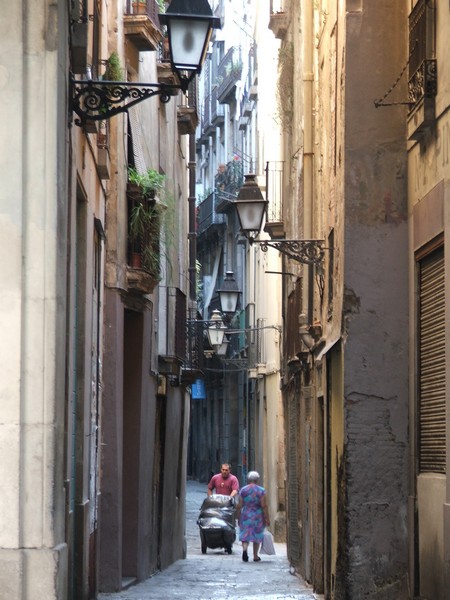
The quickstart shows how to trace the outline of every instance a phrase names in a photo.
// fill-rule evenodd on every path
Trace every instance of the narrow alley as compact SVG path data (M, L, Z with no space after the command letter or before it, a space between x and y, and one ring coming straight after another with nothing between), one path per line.
M309 586L299 578L291 573L286 556L286 544L275 544L276 556L261 555L261 563L248 562L244 563L241 558L241 544L237 541L233 548L233 554L228 555L222 549L214 550L208 549L206 555L201 554L199 531L196 522L201 504L206 494L206 484L201 484L195 481L187 481L186 526L187 558L176 562L167 569L144 582L118 593L112 594L99 594L101 600L221 600L281 600L285 599L304 600L319 600L322 596L315 594Z

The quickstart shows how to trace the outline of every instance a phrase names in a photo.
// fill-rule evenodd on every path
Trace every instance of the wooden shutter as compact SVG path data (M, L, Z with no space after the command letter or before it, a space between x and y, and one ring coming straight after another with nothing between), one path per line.
M440 248L423 259L419 263L419 381L419 472L426 472L445 473L446 453L445 408L445 299L444 276L444 249Z

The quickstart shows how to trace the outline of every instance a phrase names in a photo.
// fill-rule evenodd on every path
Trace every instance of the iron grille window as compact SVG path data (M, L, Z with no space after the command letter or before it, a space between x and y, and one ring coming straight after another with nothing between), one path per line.
M446 467L446 432L445 409L445 298L444 249L440 248L424 258L419 263L419 348L418 352L419 370L419 471L424 472L445 473Z

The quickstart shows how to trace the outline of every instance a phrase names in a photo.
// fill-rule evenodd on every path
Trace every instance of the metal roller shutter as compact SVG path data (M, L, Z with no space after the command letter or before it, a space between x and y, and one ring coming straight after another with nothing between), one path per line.
M419 262L419 468L421 472L445 473L446 452L445 423L445 299L444 276L444 249L440 248Z
M299 378L297 374L295 381L291 382L287 391L287 434L286 438L287 448L287 505L288 535L288 558L291 564L297 569L300 567L300 546L301 548L299 525L300 520L299 497L299 462L298 458L299 448L299 428L300 424L299 405Z

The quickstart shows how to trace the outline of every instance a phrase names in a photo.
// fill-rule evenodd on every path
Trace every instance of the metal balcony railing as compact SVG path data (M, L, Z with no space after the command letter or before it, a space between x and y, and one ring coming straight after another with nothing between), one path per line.
M197 211L197 232L199 236L212 226L220 226L225 224L225 215L216 212L216 210L219 200L217 192L213 191L204 201L199 204Z
M230 160L226 165L223 165L219 173L215 177L215 187L220 198L220 200L232 200L236 198L239 191L244 182L243 161L239 159Z
M422 63L409 80L408 85L409 100L411 104L411 109L424 98L434 98L437 93L437 63L436 59L426 59Z
M205 363L205 358L204 354L205 346L204 327L203 329L202 324L197 321L197 316L195 311L191 309L188 312L188 317L186 323L186 358L183 366L184 372L191 373L193 378L200 376L200 375Z
M218 92L217 87L214 87L211 93L210 101L211 105L211 124L216 125L222 123L224 119L225 111L223 105L219 104L218 99Z
M242 61L240 48L235 47L231 47L225 55L219 65L217 78L219 83L217 93L218 101L221 103L227 103L231 96L237 83L240 79L242 75Z
M202 132L207 133L209 130L211 126L211 99L210 95L208 95L205 100L203 105L202 126Z

